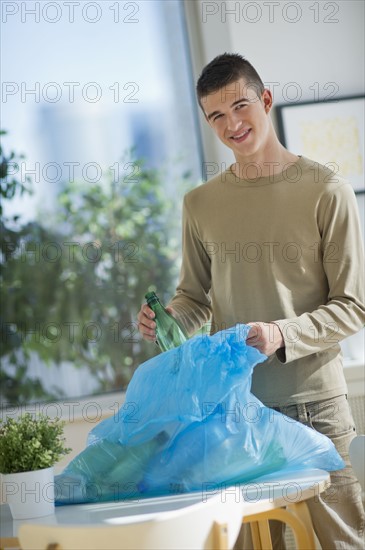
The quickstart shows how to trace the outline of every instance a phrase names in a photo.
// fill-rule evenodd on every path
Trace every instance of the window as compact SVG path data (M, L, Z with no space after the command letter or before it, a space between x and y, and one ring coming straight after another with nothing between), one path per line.
M136 327L136 316L147 290L155 289L165 301L174 293L180 262L180 210L183 194L200 181L201 151L182 4L177 0L149 0L145 1L60 2L9 2L2 5L3 89L2 124L6 134L3 138L3 160L7 161L7 175L2 174L3 214L2 240L3 296L1 389L3 404L16 404L81 396L124 389L138 364L156 353L156 348L140 340ZM32 187L33 193L21 192L22 187Z

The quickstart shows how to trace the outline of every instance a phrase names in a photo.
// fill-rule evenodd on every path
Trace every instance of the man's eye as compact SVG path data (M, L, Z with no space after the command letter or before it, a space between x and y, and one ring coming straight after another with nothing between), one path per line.
M212 119L215 121L223 116L222 114L219 114L217 115Z
M246 106L248 104L245 103L241 103L243 104L238 104L236 107L236 109L239 109Z

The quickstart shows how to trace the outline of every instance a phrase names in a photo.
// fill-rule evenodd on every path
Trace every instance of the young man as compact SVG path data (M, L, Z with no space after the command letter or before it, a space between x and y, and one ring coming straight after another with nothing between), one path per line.
M183 217L183 259L180 279L176 294L170 302L170 311L183 323L190 335L210 320L213 333L241 322L252 326L246 342L268 355L268 360L254 368L252 392L266 404L330 437L347 464L346 469L331 474L332 485L329 491L308 502L316 532L323 549L363 549L364 513L361 501L361 490L349 464L348 447L356 432L346 397L347 392L339 343L342 339L358 331L364 324L364 294L363 253L356 200L350 184L328 168L306 158L293 155L280 144L271 122L272 96L251 64L237 54L224 54L216 58L205 67L197 83L198 100L207 121L220 140L232 150L236 161L231 168L185 195ZM139 330L146 340L155 340L155 325L152 311L144 304L138 316ZM273 524L272 532L274 548L283 548L281 528Z

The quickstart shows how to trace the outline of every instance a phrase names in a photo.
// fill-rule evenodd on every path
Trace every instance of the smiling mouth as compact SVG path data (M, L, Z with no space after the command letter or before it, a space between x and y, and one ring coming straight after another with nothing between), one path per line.
M241 142L245 140L251 131L251 127L250 129L246 130L235 136L232 136L229 138L236 142Z

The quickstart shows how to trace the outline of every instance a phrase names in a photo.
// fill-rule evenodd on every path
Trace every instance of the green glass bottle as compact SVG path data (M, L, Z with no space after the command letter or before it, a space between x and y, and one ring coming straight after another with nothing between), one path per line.
M148 306L154 311L155 315L154 321L156 322L156 336L157 342L162 351L167 351L184 343L188 339L183 328L179 324L177 320L165 309L154 292L148 292L145 296Z

